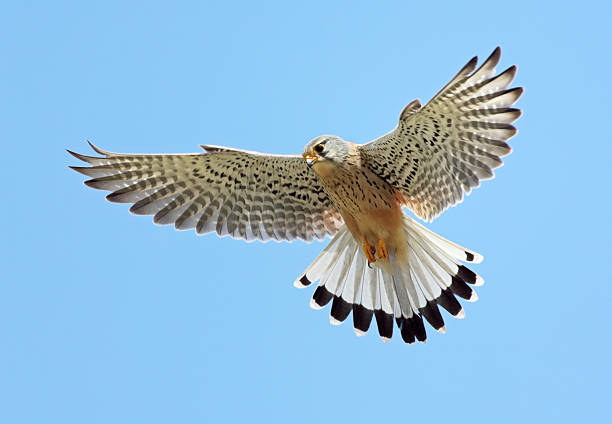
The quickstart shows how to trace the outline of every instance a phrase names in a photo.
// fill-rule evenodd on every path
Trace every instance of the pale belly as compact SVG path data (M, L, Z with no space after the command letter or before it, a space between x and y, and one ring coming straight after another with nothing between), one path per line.
M339 210L350 232L359 243L366 242L372 246L376 246L380 240L384 240L390 253L400 246L404 246L406 242L402 227L404 214L401 208L401 202L398 194L392 187L379 177L366 170L359 169L356 173L335 174L321 178L321 182L327 194Z

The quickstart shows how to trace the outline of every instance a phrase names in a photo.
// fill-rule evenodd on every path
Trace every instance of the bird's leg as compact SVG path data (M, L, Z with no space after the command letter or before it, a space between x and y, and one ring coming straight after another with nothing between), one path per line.
M389 256L384 239L380 239L378 245L377 251L379 259L387 259L390 257Z
M375 252L376 252L374 248L366 241L364 241L362 245L363 250L368 261L368 265L376 261Z

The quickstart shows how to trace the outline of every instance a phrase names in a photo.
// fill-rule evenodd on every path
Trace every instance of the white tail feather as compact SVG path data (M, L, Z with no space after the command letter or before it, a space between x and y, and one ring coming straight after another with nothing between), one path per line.
M422 317L440 332L445 332L445 325L438 309L438 304L458 318L464 318L465 312L454 296L458 296L470 301L477 299L476 293L467 285L480 285L484 280L461 264L460 261L479 263L482 256L447 240L427 229L405 215L403 229L408 246L400 257L391 251L389 259L379 259L369 266L358 242L352 236L345 225L341 228L325 249L293 284L301 288L320 281L311 301L312 308L320 309L333 300L333 305L330 320L333 325L341 324L353 308L355 333L359 336L366 334L373 314L376 318L381 338L386 341L391 338L394 317L397 321L403 339L410 344L416 339L424 342L426 337L422 322Z

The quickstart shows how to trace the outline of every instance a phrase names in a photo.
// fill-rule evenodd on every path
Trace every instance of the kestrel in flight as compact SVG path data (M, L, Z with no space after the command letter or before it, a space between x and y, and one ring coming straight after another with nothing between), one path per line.
M478 69L476 56L423 107L417 99L405 107L394 130L376 140L359 145L328 134L311 140L299 156L272 155L216 146L202 146L204 153L147 155L111 153L90 145L102 157L94 157L68 152L92 166L71 168L91 178L84 184L97 189L112 191L106 197L110 202L133 203L129 211L138 215L153 215L153 221L159 225L173 224L177 230L195 229L198 234L212 233L247 240L320 240L332 235L332 241L293 284L300 289L318 281L310 305L319 310L331 301L331 324L341 324L352 311L354 330L358 336L366 333L374 316L381 339L388 341L392 336L394 318L404 342L426 341L423 316L436 331L445 332L445 326L438 305L459 319L466 316L456 296L472 302L478 298L471 287L481 285L484 280L460 262L480 263L483 256L449 241L430 231L405 214L401 208L407 207L420 219L431 221L449 207L458 203L485 179L493 178L493 170L503 164L500 158L512 152L506 141L518 132L512 124L522 113L512 106L522 94L523 88L509 88L517 69L514 65L495 77L501 51L499 46Z

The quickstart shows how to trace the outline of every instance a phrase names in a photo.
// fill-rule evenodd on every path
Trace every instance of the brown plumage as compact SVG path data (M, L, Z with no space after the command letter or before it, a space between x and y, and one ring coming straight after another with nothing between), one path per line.
M394 319L405 342L426 341L423 317L438 331L446 331L438 305L459 319L466 315L456 297L474 301L477 297L470 286L483 284L483 280L460 262L480 262L483 257L433 233L404 214L402 207L408 207L421 219L432 220L449 207L458 203L485 179L493 178L493 170L502 164L501 157L512 151L506 141L517 132L511 124L520 116L520 111L511 107L521 95L522 88L508 88L516 72L514 66L494 77L501 51L498 47L477 70L475 57L424 107L417 99L405 107L395 130L369 143L360 145L332 136L321 136L309 141L301 156L269 155L216 146L203 146L207 153L175 155L112 154L92 146L102 158L70 153L92 166L72 168L92 178L85 183L91 187L111 191L107 199L114 202L133 203L132 213L154 215L154 223L174 224L177 229L195 228L198 234L213 232L247 240L312 240L334 235L329 245L294 283L298 288L320 281L310 304L317 309L332 301L330 322L340 324L352 311L355 333L364 335L374 316L382 340L391 339Z

